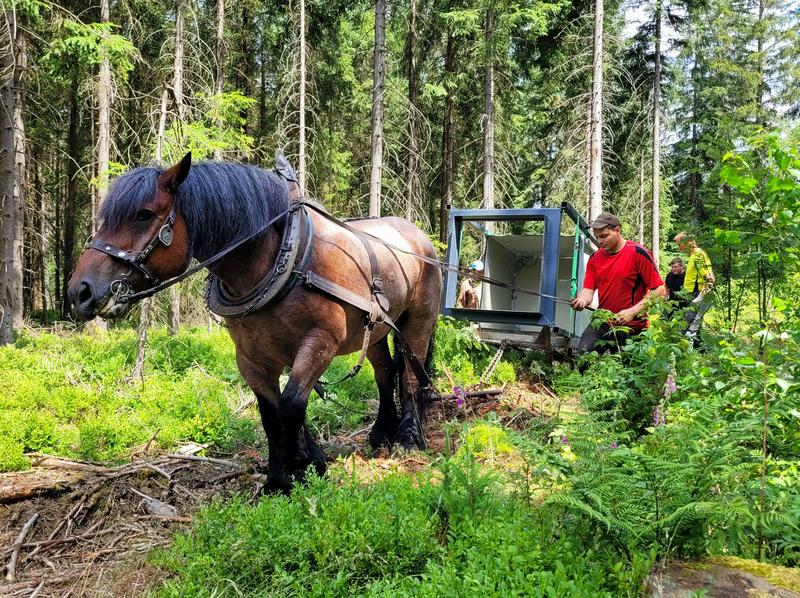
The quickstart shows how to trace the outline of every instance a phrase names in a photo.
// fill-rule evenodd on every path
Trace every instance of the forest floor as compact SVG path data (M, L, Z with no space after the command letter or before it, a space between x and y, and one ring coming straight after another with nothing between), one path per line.
M194 517L204 506L239 493L258 501L266 470L264 437L255 445L232 454L199 456L204 446L189 444L170 454L158 454L155 441L137 449L128 463L113 467L43 455L35 456L31 470L0 474L0 562L7 565L7 577L0 582L0 596L139 596L158 590L167 573L149 563L148 556L155 549L168 546L177 532L189 531ZM322 440L333 467L340 469L366 483L394 472L413 474L432 466L437 456L448 449L448 426L455 422L476 420L493 411L505 427L523 426L531 418L548 418L548 413L573 407L539 383L519 383L506 388L502 396L472 398L463 404L451 399L434 403L428 413L427 450L404 454L371 451L367 441L368 427ZM768 595L786 597L798 595L773 585L758 574L743 572L726 562L691 566L676 562L649 576L647 596L711 595L716 596Z
M114 467L44 455L33 455L31 470L0 474L0 563L13 564L13 572L0 581L0 596L140 596L162 584L164 573L146 562L150 551L168 545L175 534L189 529L192 519L204 505L241 493L257 501L266 476L266 442L262 435L258 444L230 455L197 456L204 447L192 443L171 454L158 454L155 441L133 452L131 462ZM415 473L431 465L436 455L446 450L445 422L476 419L493 410L511 425L542 414L532 406L533 396L542 408L556 397L542 385L519 384L505 390L503 397L475 397L460 406L453 400L435 402L428 415L427 451L401 454L371 451L367 440L368 428L333 436L322 442L333 467L343 467L350 475L363 475L366 481L393 472ZM530 405L530 410L518 410L520 404Z

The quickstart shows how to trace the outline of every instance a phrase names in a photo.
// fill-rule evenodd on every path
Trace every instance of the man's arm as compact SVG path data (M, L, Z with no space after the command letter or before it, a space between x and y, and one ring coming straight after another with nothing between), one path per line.
M582 288L571 301L572 308L579 312L592 303L594 297L595 289Z
M646 303L650 297L668 297L668 292L664 284L654 289L648 291L642 299L633 306L620 311L617 315L617 321L623 324L630 322L632 320L643 310Z

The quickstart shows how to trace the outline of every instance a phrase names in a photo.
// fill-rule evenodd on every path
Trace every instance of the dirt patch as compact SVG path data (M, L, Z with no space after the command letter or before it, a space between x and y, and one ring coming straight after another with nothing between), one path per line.
M54 458L44 458L29 471L0 475L5 504L0 505L0 556L6 578L0 584L0 596L66 596L139 596L162 583L163 573L148 567L143 560L152 549L168 545L176 532L187 528L200 508L216 499L223 499L238 491L255 496L263 483L262 464L250 451L225 460L183 455L175 455L138 460L117 469ZM22 537L20 531L27 527L27 533Z

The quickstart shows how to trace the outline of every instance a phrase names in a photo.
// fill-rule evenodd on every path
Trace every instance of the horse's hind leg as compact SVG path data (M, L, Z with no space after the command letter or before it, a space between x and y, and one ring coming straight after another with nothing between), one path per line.
M399 426L394 442L409 451L415 448L425 449L424 429L425 415L430 393L430 389L421 388L420 382L409 364L399 359L401 370L400 394L402 410ZM433 330L436 322L436 312L418 317L414 317L410 312L408 318L399 325L399 329L413 352L422 365L429 371L429 365L433 348L432 343ZM395 351L400 351L398 346Z
M398 428L399 420L394 399L395 379L395 366L389 350L388 337L385 337L369 348L366 354L373 367L379 394L379 404L378 415L369 435L369 442L374 449L383 445L390 446Z

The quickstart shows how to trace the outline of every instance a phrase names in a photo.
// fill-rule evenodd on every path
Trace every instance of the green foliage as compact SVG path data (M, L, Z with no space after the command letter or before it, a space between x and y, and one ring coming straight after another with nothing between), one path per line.
M236 369L232 343L225 332L211 334L185 330L171 338L164 331L152 331L151 352L146 361L147 374L142 381L128 379L135 354L135 335L133 331L119 331L96 338L83 335L60 337L50 333L22 334L15 345L0 348L0 386L5 390L0 397L0 433L5 443L2 467L8 469L25 467L20 457L26 451L39 451L69 457L79 457L102 461L116 461L124 458L133 447L145 443L158 430L157 441L164 448L173 447L176 442L190 440L227 448L254 440L253 421L233 414L232 405L242 394L243 388Z
M112 32L119 27L112 23L83 23L76 20L58 18L56 25L61 35L52 40L48 50L41 59L49 64L52 71L57 72L63 68L63 61L71 57L91 65L100 65L105 59L109 60L112 70L125 80L134 67L133 63L139 56L138 51L126 37Z
M437 326L434 355L435 371L440 372L449 371L458 386L467 386L477 383L497 351L497 347L492 347L480 341L469 323L448 317L441 317ZM486 382L490 384L502 384L516 381L516 371L513 363L501 361ZM441 376L437 381L438 388L447 388L450 380Z
M451 596L477 595L586 596L636 595L650 559L638 554L633 560L606 548L588 548L564 533L557 521L542 517L505 492L497 477L480 473L473 460L442 460L436 477L412 478L394 475L365 487L347 480L340 485L313 477L306 486L296 488L290 497L270 497L250 507L240 499L204 508L198 524L188 534L180 535L170 549L156 555L153 562L177 574L160 590L163 596L210 595L232 592L246 595Z

